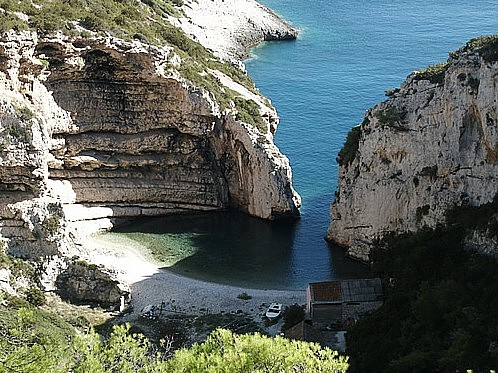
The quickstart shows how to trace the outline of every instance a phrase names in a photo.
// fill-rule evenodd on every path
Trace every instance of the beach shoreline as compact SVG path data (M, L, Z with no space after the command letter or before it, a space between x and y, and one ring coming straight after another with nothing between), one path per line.
M284 307L295 304L304 305L306 301L306 290L280 290L247 288L199 280L174 273L152 259L146 248L140 245L128 245L108 239L103 234L89 238L88 245L91 249L93 263L102 265L114 271L118 280L129 285L132 296L130 304L130 313L125 317L130 320L139 316L144 308L150 305L160 306L162 303L168 311L188 315L193 315L227 313L244 313L256 319L264 312L271 302L282 303ZM245 293L251 298L245 300L237 297Z

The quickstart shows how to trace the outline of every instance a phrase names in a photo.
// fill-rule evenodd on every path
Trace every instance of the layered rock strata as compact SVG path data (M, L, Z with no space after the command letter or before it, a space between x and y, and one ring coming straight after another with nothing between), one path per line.
M475 40L449 57L448 63L429 68L425 71L412 73L387 101L378 104L366 112L364 123L352 131L339 159L341 163L336 198L331 207L331 222L327 238L345 247L350 255L368 262L372 242L388 234L415 231L423 227L432 227L445 222L446 211L456 206L478 206L490 202L498 192L498 114L497 110L498 82L497 41L491 37L491 42L481 43ZM496 240L484 240L481 233L474 232L468 239L484 251L497 253Z
M267 124L264 131L236 119L236 109L222 109L208 92L192 86L177 74L178 56L169 48L158 48L113 40L79 40L71 42L58 39L37 40L35 35L7 39L2 42L3 57L10 65L3 70L3 81L6 88L3 115L2 183L5 215L11 203L51 197L54 203L63 205L63 215L70 220L81 220L163 214L190 211L235 208L265 219L298 215L299 198L292 188L289 162L273 144L272 137L278 118L273 108L268 106L263 98L250 92L220 72L216 75L230 82L230 89L257 102ZM23 56L13 60L10 55Z
M190 68L173 46L159 47L107 37L77 38L57 34L41 37L34 32L8 32L0 39L0 238L6 239L9 253L38 262L41 281L47 289L54 289L57 274L67 270L70 263L59 258L77 256L91 261L91 255L85 247L84 235L112 227L116 219L199 211L236 209L264 219L299 216L300 199L292 187L289 161L272 142L279 118L270 103L253 88L244 86L220 71L206 67L185 79L181 74ZM247 105L254 121L246 121L233 100ZM196 74L205 81L207 75L216 92L209 91L197 84ZM230 98L222 102L219 97Z

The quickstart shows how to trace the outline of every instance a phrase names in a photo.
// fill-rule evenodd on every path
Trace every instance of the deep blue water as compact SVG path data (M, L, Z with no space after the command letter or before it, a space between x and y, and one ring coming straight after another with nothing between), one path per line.
M399 86L409 72L447 59L448 52L457 48L474 36L498 33L498 1L433 0L429 1L387 0L350 1L320 0L308 1L286 0L262 0L264 4L275 10L302 31L297 41L289 42L274 42L261 44L252 50L252 58L246 61L247 69L262 92L270 98L278 110L281 120L275 140L281 151L290 158L294 176L294 186L303 198L302 219L295 224L268 223L238 215L223 214L158 220L134 227L128 237L143 243L155 250L165 250L171 257L172 269L189 275L227 283L265 288L289 288L302 289L309 281L367 276L366 268L345 258L341 249L329 247L323 239L329 224L329 207L337 184L337 164L335 159L350 128L361 122L364 111L377 102L385 99L384 91Z

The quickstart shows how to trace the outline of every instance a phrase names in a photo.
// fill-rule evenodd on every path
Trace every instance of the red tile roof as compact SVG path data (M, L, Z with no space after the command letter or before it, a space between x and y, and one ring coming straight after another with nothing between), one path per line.
M334 281L332 282L318 282L310 284L312 295L312 300L316 302L326 302L341 301L342 299L341 283L338 281Z

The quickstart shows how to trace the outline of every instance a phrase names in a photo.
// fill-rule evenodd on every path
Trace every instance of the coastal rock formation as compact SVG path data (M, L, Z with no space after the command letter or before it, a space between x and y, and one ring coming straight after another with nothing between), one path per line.
M56 281L58 292L62 299L68 300L74 303L86 303L97 304L103 307L111 307L115 308L119 306L121 302L121 296L127 304L130 299L130 288L119 283L109 271L99 266L90 264L80 260L71 260L66 269L59 274Z
M61 33L40 34L30 31L17 32L11 31L0 36L0 238L6 238L8 253L36 262L45 289L54 289L54 277L69 266L61 257L78 256L91 261L91 254L85 247L85 236L100 230L110 229L118 219L199 211L236 209L264 219L299 216L300 198L292 187L291 169L288 160L272 142L278 123L278 116L268 100L261 95L243 72L218 60L201 46L188 44L180 34L170 31L185 49L193 48L199 62L174 45L155 46L138 41L128 41L108 36L66 36ZM279 39L289 37L282 29L263 29L258 30ZM247 36L254 42L260 37Z
M238 64L240 60L247 56L247 48L263 41L280 40L291 40L296 39L298 32L274 13L273 11L253 0L185 0L182 9L186 16L176 19L172 19L172 23L176 24L183 29L186 34L191 36L200 43L214 52L218 57Z
M363 123L352 130L338 159L340 164L338 188L336 198L331 207L331 223L326 238L346 248L349 255L368 262L372 242L388 234L415 231L423 227L432 227L445 222L445 215L448 209L458 206L478 206L491 202L498 191L498 38L488 37L470 41L466 46L451 54L448 62L411 74L400 88L390 93L390 98L367 111ZM470 245L489 253L498 253L496 240L483 239L483 233L474 232L468 239Z
M265 219L298 215L299 198L292 188L289 162L273 144L272 137L279 119L274 110L262 97L252 93L220 72L215 72L241 97L247 97L258 105L263 126L259 128L237 119L237 109L223 109L209 92L195 87L178 75L178 57L169 47L159 48L109 39L68 41L58 38L38 40L35 34L25 33L19 36L13 34L2 42L4 97L2 115L3 140L1 177L3 218L11 221L12 227L28 225L32 233L36 224L26 222L40 213L19 212L22 205L45 202L45 207L58 211L61 222L147 215L156 215L189 211L235 208ZM3 234L10 236L7 222L3 221ZM41 217L36 221L43 224L47 218Z

